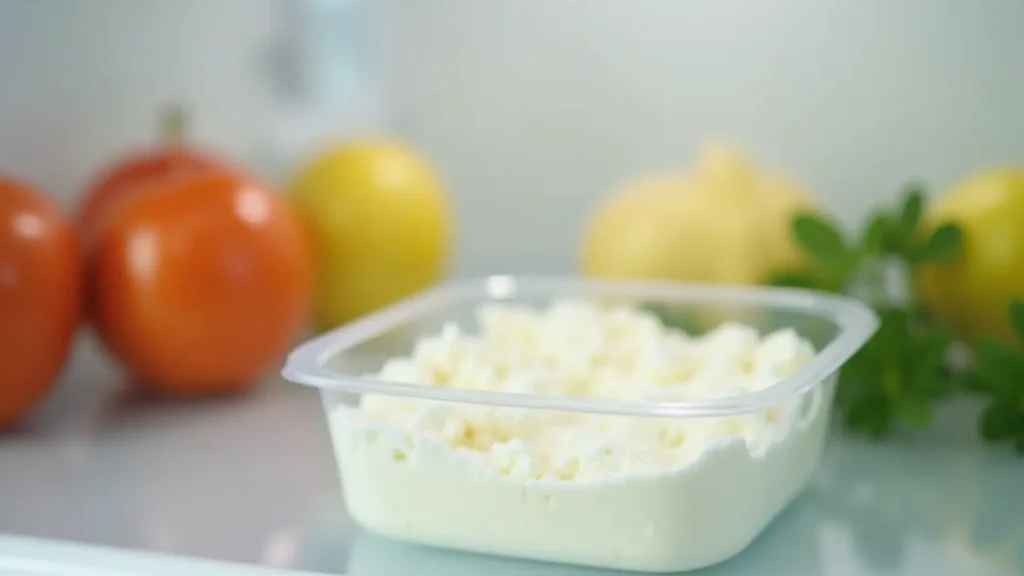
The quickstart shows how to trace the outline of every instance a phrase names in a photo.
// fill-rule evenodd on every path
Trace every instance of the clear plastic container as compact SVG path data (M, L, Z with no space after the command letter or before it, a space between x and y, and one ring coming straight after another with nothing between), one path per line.
M287 380L320 388L348 508L357 522L370 532L405 541L448 548L599 567L652 572L682 571L715 564L741 551L801 492L819 463L824 444L837 371L868 340L878 326L874 313L856 300L809 291L742 287L497 276L437 288L303 343L290 355L282 374ZM438 333L446 322L456 322L472 331L478 306L496 300L541 307L566 299L636 306L653 311L666 323L696 334L727 321L743 323L763 333L790 327L814 345L817 354L793 375L757 392L694 402L640 403L599 398L501 392L388 382L363 376L378 371L389 357L408 354L421 336ZM758 453L740 439L719 442L702 452L697 460L677 469L620 476L599 482L518 481L472 466L446 446L423 439L411 430L361 419L356 408L366 394L449 406L471 404L606 418L611 423L665 422L669 419L729 423L744 418L768 418L784 408L794 415L787 434Z

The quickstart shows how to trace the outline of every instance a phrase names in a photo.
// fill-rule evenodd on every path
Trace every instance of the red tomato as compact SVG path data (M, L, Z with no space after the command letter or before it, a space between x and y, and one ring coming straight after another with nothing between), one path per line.
M129 157L101 174L88 189L78 212L79 232L85 249L90 252L97 232L104 227L112 212L123 202L155 185L177 178L186 179L205 171L222 169L222 164L213 158L183 147L168 147L146 152Z
M186 118L183 110L171 107L161 118L161 143L152 149L134 153L100 173L86 189L77 214L77 225L80 243L85 259L86 275L92 274L92 255L97 236L106 226L112 215L124 203L154 187L166 186L167 182L174 180L186 181L201 173L231 169L227 165L211 155L188 146L184 137ZM94 305L91 290L94 283L88 280L84 306L86 316L91 318Z
M146 193L136 195L110 214L110 220L97 236L94 271L90 277L97 326L105 344L142 385L167 394L184 395L224 392L245 388L282 356L305 321L311 304L313 272L309 245L291 208L276 194L243 177L228 172L208 172L153 185Z
M45 396L65 363L73 336L80 319L81 297L81 262L73 227L54 203L25 186L0 175L0 428L12 425Z
M136 153L101 172L87 188L77 214L79 233L87 256L91 251L95 236L104 226L110 215L123 201L146 191L149 187L174 178L188 178L204 171L227 169L227 165L214 156L190 147L185 142L186 118L184 110L173 107L165 111L160 123L161 143L152 149Z

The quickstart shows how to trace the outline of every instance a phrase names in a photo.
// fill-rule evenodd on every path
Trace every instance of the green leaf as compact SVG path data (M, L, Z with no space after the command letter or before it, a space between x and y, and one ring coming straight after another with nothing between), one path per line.
M844 422L848 429L866 434L877 439L887 436L890 432L893 414L892 406L883 396L876 394L867 394L848 405L843 412Z
M1019 339L1024 340L1024 300L1020 299L1015 299L1010 302L1009 311L1011 323Z
M913 351L917 356L919 365L925 365L934 370L939 370L946 362L948 351L954 340L953 332L939 328L935 328L926 333L919 336L913 343Z
M953 391L955 383L952 377L937 370L929 370L920 367L909 375L905 386L907 393L918 399L932 401L938 400L947 396Z
M951 261L959 255L962 248L963 236L961 229L953 223L947 223L942 225L934 231L926 243L912 255L915 263L938 263Z
M916 398L904 397L899 400L896 406L899 414L904 421L914 426L921 427L929 426L932 422L932 414L931 405L928 401Z
M875 439L882 439L887 437L891 434L891 430L893 418L893 411L891 405L887 403L880 406L872 415L865 428L865 432Z
M905 377L907 381L905 386L908 392L919 398L934 400L945 396L953 389L953 382L951 377L944 371L948 350L953 340L953 335L945 330L936 330L925 333L913 342L908 353L903 356L903 362Z
M883 366L868 355L862 349L841 368L838 378L837 389L837 402L842 405L851 405L877 394Z
M863 249L867 254L880 255L887 253L893 249L893 244L892 240L893 232L893 221L888 215L880 213L873 217L867 227L862 241L863 245Z
M903 381L902 374L898 366L891 362L886 362L882 375L881 387L887 397L891 400L897 399L903 395Z
M1015 405L998 401L991 404L982 412L979 430L983 438L992 442L996 442L1012 438L1020 431L1022 417Z
M1015 449L1018 454L1024 455L1024 429L1018 431L1015 441Z
M869 416L869 412L863 408L863 404L859 402L855 402L846 407L842 412L843 417L843 421L846 427L851 430L860 430L867 420Z
M1014 398L1019 397L1024 391L1024 357L1019 350L991 337L983 336L977 340L974 347L975 363L975 368L986 383L986 388L998 396Z
M844 269L849 267L853 260L852 254L846 245L839 230L829 221L819 216L811 214L801 214L796 217L793 223L794 235L800 246L808 253L817 259L820 263L830 267Z
M922 188L918 185L912 185L907 188L906 196L900 211L900 222L903 233L908 239L912 236L919 222L923 210L924 196Z
M969 370L958 374L955 378L956 385L961 388L969 392L978 394L990 392L989 386L986 380L977 372L973 370Z
M876 311L881 322L875 335L869 343L874 348L878 349L879 353L890 358L900 358L910 339L909 320L909 315L906 309L902 308L889 306L880 308Z
M844 413L844 421L848 428L856 430L863 429L876 411L870 399L866 397L862 397L850 402Z
M782 271L775 274L770 278L768 284L772 286L781 287L804 288L812 289L817 287L819 283L815 277L810 272L795 270Z

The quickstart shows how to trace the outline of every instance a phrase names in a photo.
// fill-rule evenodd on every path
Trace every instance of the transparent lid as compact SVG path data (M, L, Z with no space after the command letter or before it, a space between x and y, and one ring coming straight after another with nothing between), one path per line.
M862 303L851 298L805 290L697 284L496 276L462 281L432 289L305 342L290 354L281 373L287 380L324 389L359 394L368 393L475 404L633 416L682 417L723 416L750 412L791 401L813 389L842 366L872 335L879 325L876 315ZM631 402L608 399L479 390L392 382L364 376L377 371L389 357L408 355L419 337L437 333L446 322L472 327L475 311L482 304L498 301L540 306L564 299L587 300L643 307L659 315L666 324L685 329L689 334L700 333L728 320L754 327L763 333L789 327L816 346L817 354L794 375L764 389L734 396L687 402Z

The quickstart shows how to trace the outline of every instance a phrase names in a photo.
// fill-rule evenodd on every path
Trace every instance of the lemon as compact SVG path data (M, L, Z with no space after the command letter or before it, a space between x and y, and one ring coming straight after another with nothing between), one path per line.
M314 324L320 330L330 329L432 285L443 276L450 251L453 223L448 201L440 181L425 159L400 141L375 139L334 146L324 151L301 169L290 188L292 202L311 236L318 267L318 281L314 310Z
M661 175L631 182L617 191L600 205L589 222L584 236L581 264L584 273L591 276L745 284L765 283L774 273L802 264L804 257L793 239L792 221L797 212L813 210L814 205L808 194L796 184L762 169L730 146L719 144L705 148L693 170L686 173Z
M992 335L1008 343L1017 342L1009 321L1008 304L1013 297L1024 297L1024 169L1002 169L976 175L957 186L932 206L923 220L924 229L929 231L946 222L958 224L963 230L963 248L961 256L951 263L923 268L917 276L917 288L922 301L941 319L951 323L964 338L971 340L982 334Z

